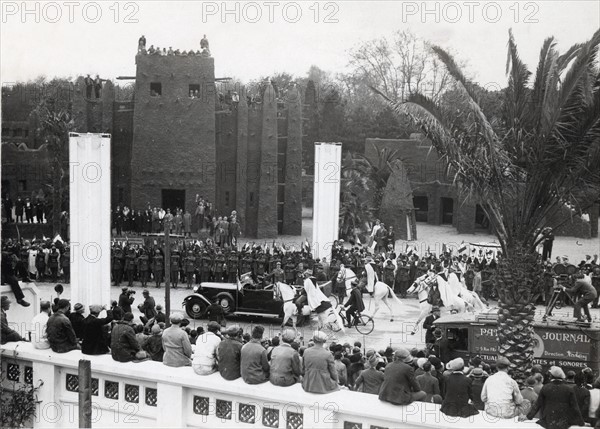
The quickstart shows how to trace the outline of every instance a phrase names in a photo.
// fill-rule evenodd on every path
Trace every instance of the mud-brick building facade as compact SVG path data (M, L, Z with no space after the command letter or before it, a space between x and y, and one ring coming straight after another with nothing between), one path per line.
M148 207L181 208L195 215L196 195L213 202L216 216L229 216L233 210L237 211L245 236L261 238L274 237L278 234L297 235L301 234L303 105L297 88L289 89L284 100L279 98L270 84L266 85L259 102L247 103L244 87L237 87L239 102L223 103L221 91L215 78L214 58L209 56L154 55L138 54L136 58L135 99L127 102L119 101L111 82L105 82L100 99L86 99L83 78L76 81L73 108L76 132L103 132L112 134L112 205L122 204L139 211Z
M452 225L460 233L490 232L490 227L485 215L478 201L463 197L447 172L447 164L441 159L429 141L418 134L413 134L410 139L366 139L365 146L365 156L374 163L377 158L377 149L381 150L385 148L391 151L397 151L397 155L402 161L406 170L412 194L416 222L425 222L432 225ZM558 235L562 235L589 238L598 236L598 218L599 204L595 203L591 208L587 219L573 214L566 208L556 216L567 220L554 232ZM549 219L548 224L559 224L559 219ZM590 223L589 219L595 220Z

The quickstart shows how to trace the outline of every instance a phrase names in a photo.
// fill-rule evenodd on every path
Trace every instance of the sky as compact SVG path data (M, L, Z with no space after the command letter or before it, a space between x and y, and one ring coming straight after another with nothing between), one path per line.
M542 43L546 37L554 35L562 52L575 43L587 41L600 26L600 1L390 1L306 2L268 1L246 2L141 1L119 2L38 2L2 1L0 28L0 79L3 85L36 78L41 75L48 77L75 77L89 73L110 79L135 75L135 56L139 35L145 35L148 45L184 50L199 49L199 41L206 33L215 62L216 77L233 77L248 82L263 76L285 71L299 77L305 76L311 64L331 73L348 72L348 51L363 42L382 37L390 37L397 30L410 30L418 36L455 52L458 59L467 64L467 73L482 85L504 87L508 30L512 28L523 60L534 71Z

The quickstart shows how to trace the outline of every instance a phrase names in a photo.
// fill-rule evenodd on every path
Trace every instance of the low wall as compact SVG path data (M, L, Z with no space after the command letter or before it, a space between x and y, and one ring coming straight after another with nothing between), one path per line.
M31 304L29 307L24 307L18 304L9 285L4 285L0 286L0 292L2 296L7 295L12 302L10 308L6 313L8 322L10 327L18 332L25 338L27 338L28 331L32 331L32 326L31 322L34 316L40 312L40 305L39 290L35 284L36 283L25 283L19 282L22 290L25 296L25 300Z
M90 360L92 372L92 423L94 427L133 427L280 428L290 429L309 428L354 428L358 429L395 428L535 428L533 421L521 423L514 420L500 420L484 413L468 418L452 418L439 412L439 405L427 403L414 403L408 406L396 406L379 401L376 395L347 391L340 391L322 395L305 393L300 384L289 387L279 387L266 383L259 385L247 385L242 380L226 381L218 373L207 376L196 376L191 367L169 368L159 362L117 363L109 355L87 356L78 351L60 354L45 350L35 350L30 343L7 343L1 347L2 371L7 375L3 382L8 389L20 383L32 383L36 386L43 380L37 396L39 402L33 427L78 427L78 384L77 369L80 358Z

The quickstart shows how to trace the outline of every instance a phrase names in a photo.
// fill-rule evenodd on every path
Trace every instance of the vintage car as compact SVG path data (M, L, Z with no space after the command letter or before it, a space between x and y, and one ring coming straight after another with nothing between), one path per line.
M555 319L544 321L540 315L536 314L533 324L534 330L534 363L542 365L545 370L554 365L560 366L564 369L580 370L585 367L590 367L597 376L600 370L600 327L596 325L583 326L575 323ZM450 358L461 357L466 361L472 357L479 355L485 362L492 363L496 360L498 343L497 336L497 308L478 314L459 314L444 316L434 321L434 326L442 329L442 334L450 341L453 354Z
M242 284L240 283L222 283L204 282L194 288L194 292L186 297L182 304L190 318L200 319L208 306L217 300L224 310L225 315L247 315L274 318L283 318L283 301L279 296L272 284L263 289L257 288L251 283Z

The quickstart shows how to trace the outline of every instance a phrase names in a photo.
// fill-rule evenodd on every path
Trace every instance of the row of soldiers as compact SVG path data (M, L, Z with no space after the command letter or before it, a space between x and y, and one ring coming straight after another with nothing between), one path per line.
M165 258L161 248L151 249L147 246L127 245L124 249L117 244L112 248L112 280L117 287L125 279L131 287L134 281L140 281L144 288L151 278L159 288L164 280L165 269L169 269L171 282L174 288L184 281L188 288L201 282L220 282L235 283L241 274L250 273L255 281L262 285L278 281L294 284L302 285L304 279L302 275L307 268L326 273L320 259L313 259L309 252L292 252L270 251L259 246L251 249L238 250L234 248L211 245L195 245L187 249L173 248L170 253L169 267L165 267Z

